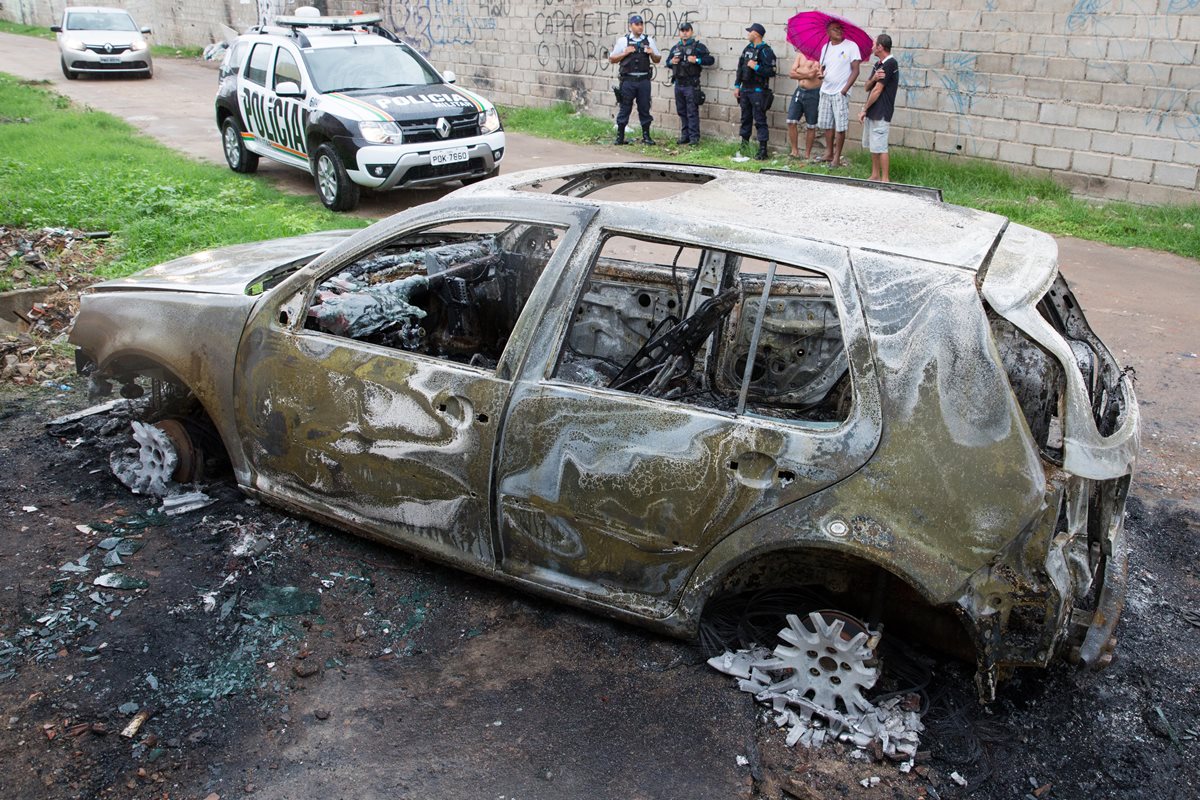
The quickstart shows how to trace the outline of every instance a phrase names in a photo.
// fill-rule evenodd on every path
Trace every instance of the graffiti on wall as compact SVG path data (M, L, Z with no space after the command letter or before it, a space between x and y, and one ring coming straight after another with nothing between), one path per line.
M498 29L498 21L512 14L513 0L419 0L415 2L402 0L384 0L380 6L386 24L417 49L428 56L436 46L473 45L481 34L485 35Z
M625 0L630 10L610 11L572 11L554 7L563 5L563 0L543 0L545 8L534 17L534 32L539 38L537 49L538 64L544 69L560 73L594 76L612 70L608 58L612 42L628 30L627 19L635 13L643 17L647 34L656 38L661 49L666 49L668 38L673 37L681 23L698 21L699 11L673 8L673 0L663 0L657 9L652 0Z

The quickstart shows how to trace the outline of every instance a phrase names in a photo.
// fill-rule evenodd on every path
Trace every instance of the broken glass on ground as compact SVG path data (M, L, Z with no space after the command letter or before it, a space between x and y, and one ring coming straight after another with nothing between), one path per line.
M109 572L101 575L94 579L93 585L101 586L107 588L126 590L134 590L147 588L149 585L147 581L123 574L114 572Z
M295 586L269 587L265 587L260 597L250 602L247 607L248 613L261 618L299 615L316 612L320 607L320 598L319 594L303 592Z

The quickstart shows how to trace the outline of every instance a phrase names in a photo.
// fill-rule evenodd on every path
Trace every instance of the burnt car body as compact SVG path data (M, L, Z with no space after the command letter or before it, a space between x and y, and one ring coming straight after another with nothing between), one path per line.
M203 253L94 287L84 298L70 338L96 387L150 376L159 391L198 403L219 433L240 486L255 497L487 576L675 635L691 636L711 599L760 586L820 585L848 609L972 652L983 698L1016 666L1044 666L1060 655L1101 667L1110 658L1125 588L1124 504L1138 445L1138 410L1130 379L1089 327L1057 267L1057 247L1048 235L932 198L867 187L683 166L632 164L549 169L508 176L462 190L356 233L321 234ZM647 186L663 196L637 200Z

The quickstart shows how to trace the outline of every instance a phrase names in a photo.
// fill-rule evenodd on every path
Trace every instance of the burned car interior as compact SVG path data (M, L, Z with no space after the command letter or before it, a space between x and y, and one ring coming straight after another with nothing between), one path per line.
M818 272L698 246L615 234L604 237L576 310L554 377L568 382L662 398L720 410L817 423L835 423L847 418L850 396L850 380L836 304L829 279ZM439 227L404 236L352 262L319 283L308 311L305 328L488 369L495 367L527 301L554 252L561 231L545 224L480 222Z
M719 250L613 234L604 239L586 285L575 307L572 325L555 375L561 380L670 399L719 410L817 422L837 422L846 418L849 402L849 376L836 302L828 278L818 272L775 264Z
M489 369L494 369L529 297L554 252L561 231L551 226L521 223L480 222L437 227L403 237L351 263L319 284L308 313L305 328Z

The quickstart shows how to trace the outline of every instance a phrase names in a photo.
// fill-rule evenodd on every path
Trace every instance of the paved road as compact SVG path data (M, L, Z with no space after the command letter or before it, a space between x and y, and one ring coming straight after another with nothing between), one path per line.
M1155 252L1111 247L1069 238L1059 238L1061 265L1095 327L1123 363L1136 367L1144 422L1144 453L1139 484L1154 496L1177 497L1200 506L1195 480L1200 471L1200 445L1194 424L1200 396L1200 333L1195 310L1200 301L1200 262ZM0 62L2 69L25 79L50 81L58 91L77 101L123 117L147 134L198 159L224 164L213 113L217 65L189 60L158 59L154 80L102 78L68 81L62 76L54 42L0 33ZM628 159L624 151L614 148L580 146L510 133L504 170L512 171L542 166ZM365 196L357 215L379 218L443 195L448 189L434 188ZM263 160L259 173L285 190L312 195L311 178L303 172Z

